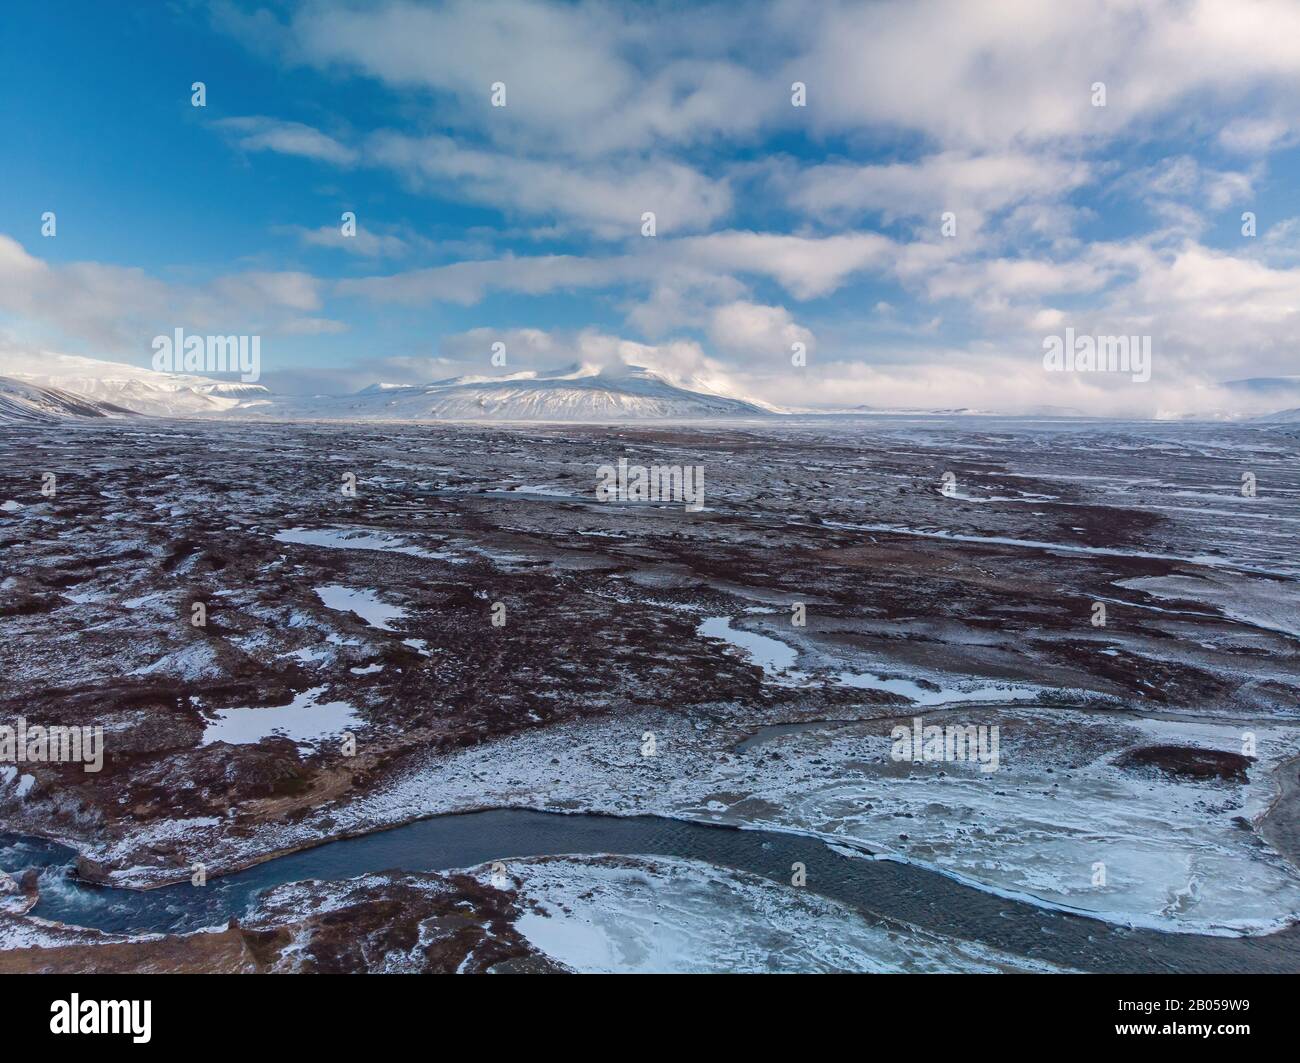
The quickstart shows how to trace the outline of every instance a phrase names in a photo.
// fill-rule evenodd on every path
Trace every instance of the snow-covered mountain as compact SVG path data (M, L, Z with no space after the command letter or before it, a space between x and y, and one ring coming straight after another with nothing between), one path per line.
M0 377L0 424L20 424L43 423L69 418L117 418L134 416L134 412L109 403L84 398L59 389L46 387L6 377Z
M1216 386L1229 397L1220 407L1185 419L1218 420L1243 420L1262 423L1294 423L1300 419L1300 411L1295 408L1300 401L1300 376L1257 377L1223 381Z
M168 417L211 417L232 414L278 419L389 420L617 421L627 419L692 419L766 416L776 411L763 403L722 394L698 379L675 382L637 365L608 367L574 366L554 371L525 371L499 376L465 376L418 385L376 384L348 396L277 397L262 385L220 381L199 376L162 373L129 365L49 352L17 353L0 351L0 375L139 413Z
M50 352L33 353L0 351L0 373L9 378L123 408L133 412L165 417L203 417L216 415L270 400L270 392L262 385L220 380L194 375L162 373L130 365Z
M1277 411L1269 414L1251 418L1251 422L1270 424L1300 424L1300 407Z
M641 366L620 366L613 368L574 367L550 372L526 371L498 377L461 377L420 385L376 384L350 396L283 401L251 412L271 417L383 420L615 421L629 419L682 419L766 417L775 411L763 404L710 391L682 387Z

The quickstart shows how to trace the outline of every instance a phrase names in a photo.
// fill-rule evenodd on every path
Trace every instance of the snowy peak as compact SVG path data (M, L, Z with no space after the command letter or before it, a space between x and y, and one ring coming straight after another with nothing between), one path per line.
M679 386L641 366L618 366L612 369L577 365L549 371L526 370L496 377L467 376L421 385L376 384L349 397L332 400L320 399L294 410L294 415L364 419L550 421L614 421L634 419L692 419L766 416L773 412L760 404L710 391Z

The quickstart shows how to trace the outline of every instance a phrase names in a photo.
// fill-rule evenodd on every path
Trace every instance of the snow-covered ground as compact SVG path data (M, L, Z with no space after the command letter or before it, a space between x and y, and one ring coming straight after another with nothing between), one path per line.
M352 588L335 584L316 587L315 592L327 608L354 613L371 626L383 631L392 631L394 622L403 618L407 614L404 608L383 601L376 590L363 588Z
M428 759L423 767L395 780L384 791L344 807L325 806L335 832L354 832L441 813L493 807L594 811L618 815L650 814L816 836L848 853L913 862L987 891L1120 923L1199 933L1262 933L1300 917L1300 874L1239 821L1258 823L1276 799L1273 771L1300 754L1300 730L1284 726L1253 726L1259 756L1244 787L1176 779L1114 763L1127 750L1170 742L1230 751L1240 748L1242 730L1228 725L1140 719L1087 711L1002 706L981 710L979 722L1000 728L1000 770L988 774L973 762L911 764L892 760L891 719L788 732L739 753L733 749L739 733L721 726L701 733L697 724L667 712L548 728ZM299 823L269 827L233 845L218 826L188 825L184 837L216 865L253 852L308 843L321 829L310 816ZM154 878L142 868L113 875L122 884ZM970 722L957 709L925 722ZM656 735L656 755L641 755L644 733ZM152 830L144 829L129 848L148 843Z
M1043 972L1057 968L883 920L875 920L795 886L785 887L759 877L698 862L657 857L582 856L513 860L500 869L487 864L471 871L483 884L502 882L519 892L523 912L514 925L536 949L580 973L777 973L858 972L862 973Z
M6 708L100 719L132 770L72 780L43 765L0 766L0 807L14 829L66 840L118 886L176 881L198 859L215 875L283 851L447 812L504 807L662 817L815 837L858 860L901 860L993 895L1176 933L1260 934L1300 917L1294 839L1279 831L1278 778L1300 758L1294 539L1295 447L1279 429L1096 429L1078 436L1009 428L677 428L199 425L165 427L128 418L87 447L61 430L23 429L10 454L39 443L66 473L51 501L17 461L0 467L0 544L19 561L0 583L7 619ZM707 463L711 510L596 504L594 468L623 451L636 460ZM896 761L891 730L924 724L998 728L998 764ZM1171 769L1200 749L1223 770L1181 775ZM345 727L362 736L352 764L327 737ZM1247 501L1235 480L1242 465L1257 471L1262 494ZM944 498L935 488L946 468L958 469L962 498ZM195 630L187 607L201 592L214 622ZM293 794L267 801L267 778L294 778ZM356 469L359 496L340 497L339 472ZM494 602L507 604L507 626L491 626ZM794 603L807 605L806 627L791 620Z
M914 765L892 761L888 726L868 725L788 734L745 755L691 755L685 750L699 741L666 716L599 730L588 727L553 742L531 735L512 740L491 755L466 750L425 782L412 776L394 796L401 801L428 787L446 809L453 777L466 779L460 798L467 806L497 804L560 808L577 803L618 814L656 813L706 821L814 834L831 842L921 864L985 889L1122 923L1183 931L1252 933L1274 929L1300 916L1300 874L1236 822L1261 818L1277 796L1270 772L1300 753L1300 733L1290 728L1257 729L1260 759L1241 798L1205 782L1183 782L1118 768L1111 760L1130 747L1174 741L1214 748L1240 748L1241 730L1224 726L1114 719L1087 712L998 709L979 718L1001 728L1001 768L996 774L982 773L974 763ZM657 731L659 756L641 757L635 729Z
M282 735L300 743L308 743L339 734L358 724L356 709L345 701L320 701L325 687L316 687L300 693L287 705L268 707L235 707L214 711L215 720L205 729L202 741L204 745L219 742L234 744L256 743L273 735Z
M1221 609L1224 614L1246 625L1300 638L1300 600L1292 583L1285 581L1257 581L1248 587L1213 576L1184 576L1180 575L1129 579L1116 584L1127 589L1140 590L1158 599L1210 604Z
M460 559L445 551L431 551L410 544L402 537L371 532L359 529L311 529L291 528L275 533L274 540L280 542L314 546L329 549L347 549L384 551L408 554L416 557L444 559L457 564Z

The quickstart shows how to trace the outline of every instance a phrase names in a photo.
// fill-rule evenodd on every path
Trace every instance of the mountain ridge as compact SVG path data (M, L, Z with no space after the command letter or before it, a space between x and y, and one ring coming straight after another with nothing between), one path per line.
M191 374L170 374L122 363L43 351L39 352L3 352L0 356L0 375L38 387L58 391L139 414L164 417L187 417L220 415L255 402L269 402L272 394L264 385L234 381L225 381Z
M379 382L351 395L303 400L286 400L275 408L250 411L259 416L274 416L287 412L306 417L339 417L362 420L617 421L624 420L770 417L777 411L765 404L712 391L678 385L662 375L638 365L599 369L587 366L572 366L554 370L525 370L497 377L470 375L410 386Z
M10 377L0 375L0 424L43 424L68 419L88 419L125 418L139 416L136 412L110 403L90 399L56 388L47 387Z

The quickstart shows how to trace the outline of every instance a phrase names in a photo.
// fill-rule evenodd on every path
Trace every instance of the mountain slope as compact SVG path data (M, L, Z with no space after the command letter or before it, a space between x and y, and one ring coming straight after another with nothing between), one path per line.
M662 419L745 418L770 415L773 411L756 403L711 392L683 388L644 368L630 366L600 371L580 368L548 373L525 372L497 378L461 377L419 386L377 384L351 396L291 402L260 411L268 415L353 419L553 421L604 421Z
M112 404L84 398L59 389L45 387L6 377L0 377L0 424L42 424L69 418L89 418L93 419L129 417L134 416L134 412Z
M133 412L165 417L201 417L217 415L258 402L270 401L270 393L263 385L221 381L196 375L162 373L130 365L50 352L36 354L0 352L0 372L9 378L72 394L92 401L111 404Z
M1295 424L1300 423L1300 407L1291 409L1281 410L1268 414L1249 419L1255 423L1277 424Z

